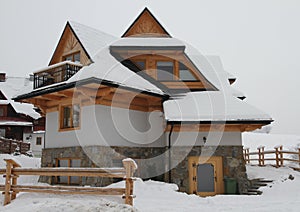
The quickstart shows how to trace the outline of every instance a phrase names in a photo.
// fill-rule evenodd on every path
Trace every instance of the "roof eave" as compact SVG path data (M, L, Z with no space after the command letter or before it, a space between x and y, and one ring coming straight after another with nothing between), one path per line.
M78 81L66 83L51 87L46 88L41 90L33 91L30 93L20 95L12 99L18 101L20 101L26 99L31 98L42 95L60 91L76 87L76 86L80 86L92 83L95 83L105 85L112 87L122 88L123 89L127 90L141 93L157 97L164 97L168 96L164 94L160 94L153 92L145 90L129 87L115 83L111 81L101 79L93 77L87 79L83 79Z

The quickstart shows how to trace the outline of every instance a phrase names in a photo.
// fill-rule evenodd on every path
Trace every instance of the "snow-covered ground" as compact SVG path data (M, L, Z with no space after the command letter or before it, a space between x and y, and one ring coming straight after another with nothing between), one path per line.
M273 211L299 211L300 205L300 197L299 193L300 183L300 172L295 171L285 167L277 169L271 166L261 167L247 165L247 170L249 178L262 178L275 180L266 187L262 187L263 194L259 196L235 195L220 195L204 198L184 193L177 192L177 185L153 181L143 181L139 179L134 183L134 193L136 197L134 200L134 208L123 204L124 200L117 196L97 196L75 195L56 195L29 193L20 193L12 203L6 206L2 206L3 200L3 195L0 199L0 211L20 211L24 212L45 211L53 212L58 211L139 211L147 212L166 211L210 211ZM298 138L282 137L282 143L276 143L281 141L275 141L262 134L256 134L252 137L262 137L262 140L258 141L250 139L251 135L246 135L245 144L249 143L250 148L262 145L273 147L273 145L284 144L283 142L291 141L284 146L298 145ZM29 158L22 156L15 157L22 166L26 166L39 167L39 160L35 158ZM19 181L21 183L37 183L37 177L30 180L24 178ZM120 187L124 186L124 182L120 182L115 184L110 185L110 187ZM4 167L2 160L9 155L0 155L0 166Z

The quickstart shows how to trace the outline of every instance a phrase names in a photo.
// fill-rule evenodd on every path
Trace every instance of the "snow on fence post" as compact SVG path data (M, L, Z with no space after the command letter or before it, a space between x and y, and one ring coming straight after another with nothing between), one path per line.
M14 187L17 183L17 176L12 175L12 169L20 166L18 163L11 159L4 159L6 162L6 167L5 184L4 199L4 203L2 204L6 205L10 203L11 201L12 200L16 198L16 192L11 192L11 188L12 184Z
M134 173L137 168L137 165L133 159L129 158L122 160L124 168L125 168L126 175L125 178L125 204L133 205L133 178L132 178Z

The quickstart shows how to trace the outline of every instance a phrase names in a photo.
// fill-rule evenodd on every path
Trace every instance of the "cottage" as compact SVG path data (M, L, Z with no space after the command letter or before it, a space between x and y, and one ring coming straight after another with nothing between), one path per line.
M242 93L232 88L231 84L237 79L225 71L219 58L215 56L204 56L191 46L184 42L172 37L146 7L122 36L117 38L95 29L73 22L67 23L48 66L34 73L34 91L15 97L18 101L31 103L37 106L46 118L46 135L42 158L42 166L80 167L105 166L118 166L122 158L129 157L134 158L139 164L138 176L147 179L153 179L176 183L182 191L198 194L202 196L220 194L224 192L223 178L227 177L236 178L240 194L247 192L247 176L243 157L241 133L257 129L272 122L271 117L243 101L245 97ZM56 183L101 185L108 183L103 179L71 177L67 178L57 178Z

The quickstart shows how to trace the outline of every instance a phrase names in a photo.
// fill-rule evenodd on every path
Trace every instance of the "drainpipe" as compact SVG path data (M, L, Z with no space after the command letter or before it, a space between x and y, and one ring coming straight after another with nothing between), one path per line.
M171 138L173 130L174 124L175 123L171 123L171 127L168 138L168 158L169 156L168 161L168 169L169 167L168 175L168 181L170 184L172 179L171 176L171 150L170 152L171 146Z

